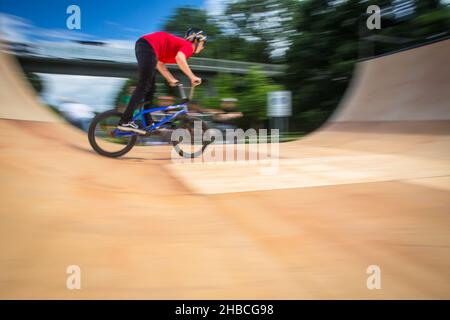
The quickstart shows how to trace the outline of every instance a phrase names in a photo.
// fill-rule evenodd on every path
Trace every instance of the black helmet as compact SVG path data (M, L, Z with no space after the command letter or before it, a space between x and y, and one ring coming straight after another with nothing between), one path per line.
M206 31L205 33L202 29L196 28L189 28L186 32L184 38L189 41L192 42L193 42L196 40L207 42L207 38Z

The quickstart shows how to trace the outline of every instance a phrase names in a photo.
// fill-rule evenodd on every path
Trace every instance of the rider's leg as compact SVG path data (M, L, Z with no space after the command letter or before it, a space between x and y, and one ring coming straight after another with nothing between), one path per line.
M133 130L135 125L131 124L133 113L137 106L146 96L149 92L154 91L154 79L156 72L157 57L154 51L150 44L145 40L141 38L136 43L135 49L138 66L138 83L135 89L128 105L122 117L120 129L125 129L129 128L129 131L139 131L139 129Z
M151 85L149 89L146 93L144 97L144 101L146 102L150 102L145 105L144 106L144 110L147 110L152 108L153 107L152 105L155 91L156 85L155 81L156 75L156 73L153 73L153 76L151 81ZM153 119L150 113L146 113L148 114L145 114L145 119L147 126L151 125L153 123Z

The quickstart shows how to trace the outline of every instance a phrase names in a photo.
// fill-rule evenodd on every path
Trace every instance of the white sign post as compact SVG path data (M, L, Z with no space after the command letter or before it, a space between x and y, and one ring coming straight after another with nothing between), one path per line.
M288 117L292 115L292 106L291 91L273 91L268 93L267 115L271 118L270 121L270 127L278 129L282 132L286 132L288 129Z

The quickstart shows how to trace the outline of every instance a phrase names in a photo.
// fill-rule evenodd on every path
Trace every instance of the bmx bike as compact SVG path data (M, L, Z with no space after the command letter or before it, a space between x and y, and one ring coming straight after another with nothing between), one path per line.
M188 103L192 98L195 87L192 87L188 99L182 84L177 84L180 94L182 100L181 104L163 107L148 109L144 110L145 102L139 106L139 112L133 116L132 121L141 121L146 134L142 135L134 132L127 132L119 130L117 127L122 116L122 113L116 110L110 110L99 114L94 117L89 127L88 134L89 143L96 152L103 156L116 158L126 154L136 145L139 136L148 136L158 134L159 130L163 128L171 130L182 129L187 130L186 135L182 136L178 135L178 139L170 139L175 151L181 156L185 158L194 158L201 155L208 145L213 142L202 138L208 129L207 124L201 119L188 115ZM148 124L145 117L154 112L163 112L166 116L157 123Z

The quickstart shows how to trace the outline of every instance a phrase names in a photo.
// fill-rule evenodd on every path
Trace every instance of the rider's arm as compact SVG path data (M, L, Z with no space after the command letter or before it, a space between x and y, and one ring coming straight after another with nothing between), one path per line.
M176 61L179 67L186 76L190 79L194 78L195 76L192 72L187 62L185 54L183 52L179 51L176 56Z
M177 81L170 72L167 68L163 62L159 61L157 63L157 68L158 70L163 76L167 81L167 82L172 83Z

